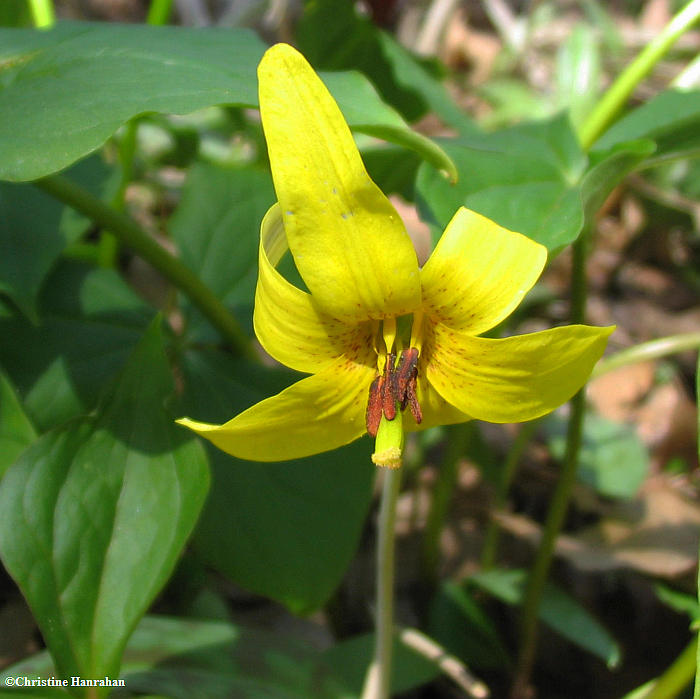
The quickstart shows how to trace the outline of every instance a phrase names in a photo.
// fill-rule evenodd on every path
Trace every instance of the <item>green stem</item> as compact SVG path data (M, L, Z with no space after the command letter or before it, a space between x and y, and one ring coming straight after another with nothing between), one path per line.
M172 9L173 0L152 0L149 9L146 22L151 25L164 25L169 21Z
M72 207L115 235L121 243L130 248L150 264L179 289L188 296L219 332L234 351L243 356L255 359L255 354L247 337L233 317L209 288L192 272L175 257L162 247L130 218L108 206L89 192L64 177L53 175L33 183L57 199Z
M563 525L576 478L585 412L585 387L573 397L570 404L571 410L567 431L565 456L532 568L529 575L521 610L519 652L511 695L515 699L526 696L527 689L536 651L539 611L544 587L547 580L557 538ZM588 241L588 231L584 229L573 247L571 317L572 323L581 323L585 321L586 287L585 267Z
M602 134L615 118L639 83L650 71L681 35L691 27L700 17L700 0L691 0L681 11L677 13L658 35L647 45L619 76L605 94L582 127L579 136L583 149L588 150Z
M516 438L507 455L491 508L495 512L502 511L505 507L510 487L523 452L530 441L539 424L538 420L532 420L522 426ZM481 569L491 569L495 564L498 548L501 528L497 521L492 516L488 523L484 538L481 561Z
M386 699L390 696L393 640L394 633L393 622L395 554L395 529L396 509L402 472L401 468L379 470L384 476L378 525L376 600L376 631L374 657L368 669L361 699Z
M35 26L39 28L46 28L52 26L55 22L55 16L53 0L29 0L29 6L33 21Z
M440 536L444 526L449 506L457 480L459 462L463 456L473 428L472 422L463 423L449 427L446 453L437 476L422 542L421 573L422 580L427 590L433 589L438 577L438 570L440 554Z
M592 376L594 378L629 364L656 359L681 352L700 348L700 332L694 332L664 337L635 345L601 360L594 369Z
M683 689L690 684L695 673L698 644L697 638L694 638L668 668L657 678L650 683L647 691L638 696L638 699L672 699L678 696Z

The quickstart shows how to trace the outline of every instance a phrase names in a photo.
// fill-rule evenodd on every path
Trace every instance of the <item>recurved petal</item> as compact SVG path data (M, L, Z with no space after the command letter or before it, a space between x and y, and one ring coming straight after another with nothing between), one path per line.
M302 372L315 373L344 353L354 357L365 347L371 347L371 329L369 324L356 323L349 325L331 317L319 310L310 295L291 284L275 268L288 248L282 223L279 205L275 204L267 213L262 222L259 252L259 273L255 299L254 326L257 337L267 352L281 363Z
M328 314L338 318L359 320L376 319L411 312L420 305L420 282L416 254L402 221L389 201L367 174L349 129L335 101L301 54L288 45L278 44L267 51L258 67L260 108L275 187L290 248L300 273L319 307Z
M330 450L354 441L365 433L365 411L369 387L375 373L374 368L346 360L342 356L319 373L301 380L274 396L261 401L221 426L183 418L177 421L210 441L220 449L238 458L259 461L281 461L298 458Z
M566 326L535 333L500 339L474 337L439 324L431 328L427 377L443 398L457 408L477 419L498 423L527 421L548 413L570 398L583 386L595 364L602 355L613 327L600 328L581 325Z
M431 256L421 271L421 280L425 309L432 318L450 327L477 335L495 326L512 312L539 277L546 261L546 248L524 236L501 227L486 217L461 207L451 220Z

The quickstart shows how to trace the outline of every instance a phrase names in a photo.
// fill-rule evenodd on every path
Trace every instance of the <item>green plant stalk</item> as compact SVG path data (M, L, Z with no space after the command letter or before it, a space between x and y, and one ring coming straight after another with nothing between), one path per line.
M234 351L240 355L253 359L257 358L249 340L236 321L213 292L192 272L175 257L168 252L126 215L111 208L89 192L63 176L53 175L34 182L34 184L52 196L75 209L115 235L120 242L131 249L149 263L181 291L186 294L218 331Z
M700 332L693 332L659 338L630 347L599 361L592 373L592 377L595 378L621 367L635 363L659 358L689 350L696 350L700 348Z
M491 507L496 512L501 511L505 508L509 490L523 452L530 441L539 424L539 420L532 420L521 427L515 440L508 453ZM490 569L495 565L500 537L501 527L492 516L488 523L484 538L481 560L481 569Z
M376 619L375 626L376 632L374 656L368 669L361 699L388 699L390 695L394 629L393 622L395 554L395 531L396 509L402 473L402 467L397 468L383 468L378 471L384 474L378 528L376 593Z
M432 496L422 543L421 560L421 577L427 591L432 589L438 579L438 573L440 546L440 535L444 526L450 502L456 485L460 458L463 456L473 428L472 422L463 423L449 427L446 453L438 473Z
M112 201L113 208L119 212L124 213L126 209L125 197L127 188L133 177L133 162L136 149L136 139L138 128L138 117L129 121L124 129L122 138L118 143L119 159L121 170L118 188ZM117 237L107 230L101 230L98 246L98 263L104 267L111 268L115 266L119 255L119 245Z
M29 7L34 25L39 28L46 28L52 26L55 22L55 16L53 0L29 0Z
M678 696L683 689L691 682L695 673L698 645L697 638L694 638L668 668L657 678L650 683L648 690L640 695L639 699L672 699Z
M579 138L582 148L587 151L609 126L623 107L640 81L646 76L680 36L690 28L700 17L700 0L691 0L678 12L664 28L636 57L618 77L610 87L581 128Z
M515 699L525 696L536 652L538 618L542 595L547 580L557 538L563 525L576 478L585 412L585 386L570 401L571 410L567 431L565 456L532 568L529 574L521 611L519 650L511 696ZM573 246L571 317L573 323L584 323L587 291L585 269L588 240L588 230L584 229Z
M694 699L700 699L700 644L699 642L696 657L696 670L694 692ZM696 397L698 406L700 406L700 353L699 353L697 362L696 379ZM697 420L698 424L698 454L700 457L700 410L698 410ZM698 597L700 600L700 569L698 575ZM696 637L697 639L697 629L695 629Z
M149 9L146 20L147 23L151 25L164 25L169 21L172 9L173 0L152 0Z

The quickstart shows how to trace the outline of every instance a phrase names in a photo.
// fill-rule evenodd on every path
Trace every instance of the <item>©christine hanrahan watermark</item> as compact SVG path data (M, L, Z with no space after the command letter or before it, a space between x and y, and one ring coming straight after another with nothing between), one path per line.
M126 683L124 679L115 679L107 677L95 679L84 678L77 676L73 676L69 678L43 677L33 677L18 675L20 676L8 676L4 678L4 685L7 687L27 688L34 687L125 687Z

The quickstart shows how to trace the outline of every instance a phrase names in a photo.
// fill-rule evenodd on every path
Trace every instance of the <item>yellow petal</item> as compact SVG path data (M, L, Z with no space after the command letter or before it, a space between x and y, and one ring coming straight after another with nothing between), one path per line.
M573 396L576 391L583 386L595 364L602 355L608 338L615 327L602 328L577 325L556 328L540 332L502 339L493 339L473 337L438 324L430 329L427 377L443 398L460 410L478 419L499 423L530 420L550 412Z
M262 222L259 255L259 273L255 299L254 326L257 337L267 352L280 362L299 371L311 373L316 372L344 353L356 357L362 348L371 347L371 327L369 323L348 325L330 317L317 309L311 296L290 283L277 271L276 266L288 248L283 228L279 205L275 204L267 213Z
M426 312L434 319L450 327L477 335L495 326L512 312L539 277L546 260L546 248L526 237L503 228L480 214L461 207L448 225L433 253L421 271L421 281Z
M403 421L405 431L416 431L442 425L447 425L465 422L472 418L444 400L424 376L419 375L417 383L417 395L423 418L420 424L416 423L409 409L405 410Z
M335 101L301 54L288 45L278 44L267 51L258 68L260 109L275 187L290 248L299 271L319 307L328 314L341 319L376 319L411 312L420 305L420 283L416 255L404 225L392 205L367 174L349 129Z
M183 418L177 421L205 438L224 451L239 458L257 461L281 461L303 457L333 449L353 441L365 433L365 413L369 386L375 374L375 367L371 366L371 357L367 352L368 365L358 364L341 357L319 373L301 380L278 394L256 404L223 425L214 425Z

